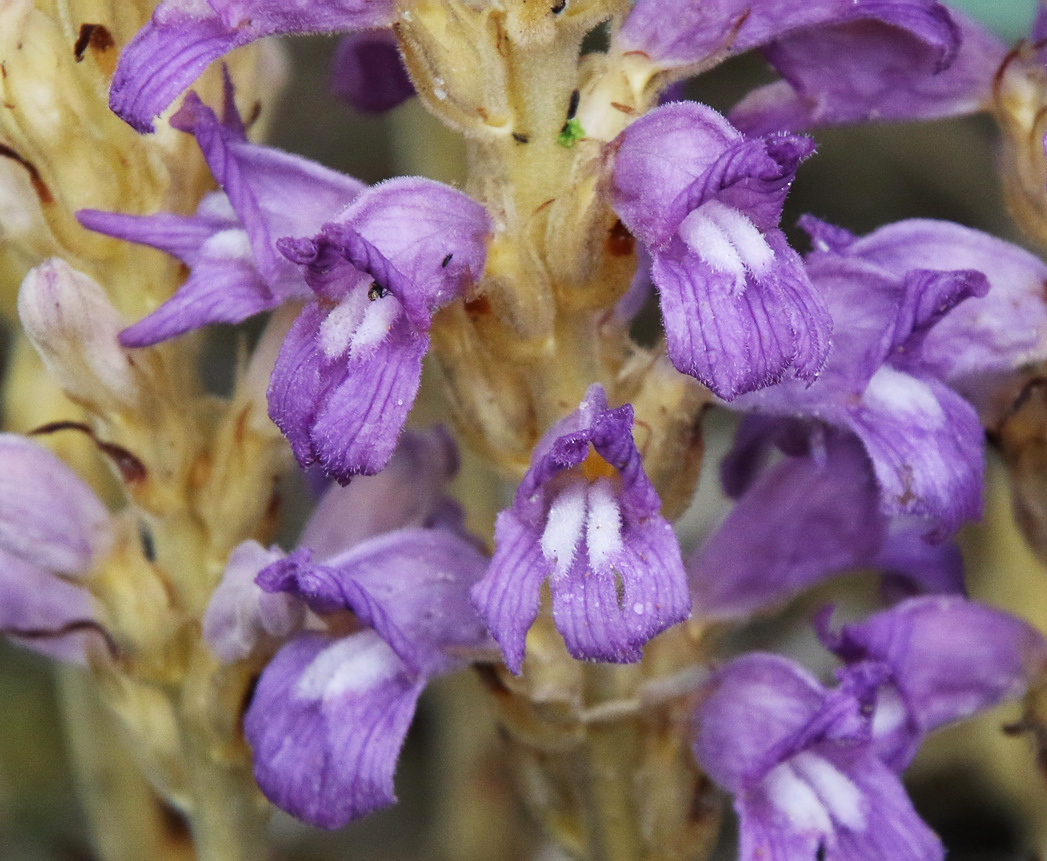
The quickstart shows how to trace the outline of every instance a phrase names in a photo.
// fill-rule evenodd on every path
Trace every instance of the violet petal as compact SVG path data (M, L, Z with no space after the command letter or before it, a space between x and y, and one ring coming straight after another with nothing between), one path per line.
M358 476L347 486L332 486L319 501L301 535L298 545L312 549L318 559L326 559L369 538L403 527L427 527L442 516L447 482L457 470L457 454L452 438L440 427L426 433L405 432L387 466L375 476Z
M690 601L678 545L669 524L659 515L660 499L645 474L632 434L633 414L630 405L608 410L604 389L594 384L577 410L556 424L535 447L531 466L520 484L511 508L500 513L496 526L496 550L485 578L473 590L472 599L501 647L510 670L520 672L526 632L538 614L540 584L548 577L553 599L554 620L572 654L577 658L620 662L639 660L644 641L689 616Z
M288 642L262 672L251 704L244 715L244 733L253 754L255 774L260 788L273 803L302 820L317 827L333 829L395 802L393 779L396 762L426 679L411 676L391 648L372 630L340 638L305 633Z
M836 636L822 631L823 642L850 665L877 660L890 668L890 683L897 692L908 719L887 721L885 714L875 723L882 758L898 770L906 765L922 735L942 725L965 718L1000 702L1018 698L1042 672L1047 661L1047 641L1027 623L1007 613L954 596L929 596L910 599L854 625L845 625Z
M890 514L906 514L929 519L934 523L929 536L939 541L954 532L964 520L979 518L981 511L981 481L984 468L983 434L978 416L966 401L934 379L921 380L884 365L874 376L857 406L848 413L846 422L861 439L870 455L881 488L884 510Z
M880 492L867 455L855 438L833 433L819 456L792 457L765 470L735 505L718 529L705 541L687 565L697 614L706 618L744 617L784 600L838 572L868 563L877 554L885 535L886 519L880 511Z
M785 79L755 90L730 112L730 120L749 135L783 129L798 131L817 126L863 121L925 119L958 115L981 110L989 103L993 78L1007 51L996 38L957 12L935 5L922 10L909 4L870 3L856 9L857 17L840 24L792 34L767 46L764 54ZM905 10L901 18L891 8Z
M501 649L507 667L516 675L522 671L526 634L538 616L540 588L550 569L530 526L520 520L512 509L506 509L498 515L495 527L495 552L485 577L471 589L470 597Z
M86 589L61 579L0 548L0 632L18 644L52 658L78 664L86 664L88 644L99 635L83 627L84 623L94 624L96 617L91 597Z
M472 545L453 534L431 529L402 529L367 540L321 564L312 562L309 552L301 549L265 568L256 580L266 592L285 592L302 598L316 613L325 614L344 609L352 610L362 621L372 626L409 668L428 674L449 669L458 663L447 651L487 643L486 632L468 600L468 588L483 575L488 561Z
M259 0L208 0L188 8L182 0L165 0L158 5L151 19L123 50L110 90L110 108L140 132L153 132L152 121L216 59L233 50L263 37L280 34L349 31L389 26L395 15L395 4L382 0L326 0L320 3L286 5Z

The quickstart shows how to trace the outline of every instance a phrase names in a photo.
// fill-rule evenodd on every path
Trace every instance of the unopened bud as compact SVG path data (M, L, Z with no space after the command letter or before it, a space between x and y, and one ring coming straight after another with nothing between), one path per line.
M40 354L50 374L70 397L93 411L104 413L123 411L138 404L142 382L141 373L130 352L119 345L117 335L127 324L110 303L101 287L93 279L53 257L31 270L23 282L18 300L18 311L26 334Z

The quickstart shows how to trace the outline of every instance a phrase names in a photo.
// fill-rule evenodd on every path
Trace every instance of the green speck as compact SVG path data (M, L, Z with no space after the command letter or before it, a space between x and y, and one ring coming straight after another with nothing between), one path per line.
M560 145L566 148L571 148L579 140L585 136L585 132L577 118L571 118L565 123L558 136L558 141Z

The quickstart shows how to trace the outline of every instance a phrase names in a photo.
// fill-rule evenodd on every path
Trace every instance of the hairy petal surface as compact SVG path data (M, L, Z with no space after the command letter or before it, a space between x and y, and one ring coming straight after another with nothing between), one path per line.
M618 137L612 191L614 205L624 224L644 242L652 259L651 276L659 291L669 356L678 369L697 378L725 400L780 381L788 371L809 382L815 378L826 362L832 323L821 296L813 289L801 259L788 245L778 226L783 202L798 165L813 149L809 140L782 134L748 141L713 110L690 102L665 105L635 122Z
M554 620L571 654L580 659L622 662L639 660L644 641L688 616L690 604L679 548L669 524L658 514L660 501L645 474L632 435L632 408L625 406L609 410L603 388L592 386L580 408L553 427L539 443L511 507L498 516L495 553L484 579L472 589L471 598L501 647L509 670L517 674L522 666L525 636L538 613L540 584L547 579L552 595Z
M418 389L431 318L437 310L458 297L483 272L490 222L483 208L462 193L433 181L408 178L387 182L364 193L333 222L327 223L315 237L281 240L280 249L287 258L301 267L317 299L308 304L291 328L274 369L269 390L269 414L287 437L301 465L320 463L328 474L344 483L357 474L375 474L386 465Z
M500 647L507 666L514 674L522 671L526 635L539 613L540 588L549 573L549 567L542 553L540 542L536 541L533 528L520 520L512 508L502 511L497 518L495 528L495 552L486 575L471 591L471 599Z

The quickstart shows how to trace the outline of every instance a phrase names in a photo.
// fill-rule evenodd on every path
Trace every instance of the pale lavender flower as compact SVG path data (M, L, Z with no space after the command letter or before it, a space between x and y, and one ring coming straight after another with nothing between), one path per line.
M922 536L927 523L904 517L889 517L882 509L879 486L869 457L857 436L820 425L750 415L742 422L734 446L721 463L725 490L738 501L686 562L696 614L709 619L741 618L768 610L832 576L864 566L881 572L884 598L897 600L924 592L963 592L963 565L957 548L953 542L928 543ZM777 449L779 460L767 464Z
M396 762L420 694L429 679L465 666L464 650L487 644L485 628L468 601L468 588L481 577L488 560L460 536L439 530L402 529L373 538L321 563L313 563L310 553L300 550L260 572L258 582L264 590L298 596L320 617L351 611L364 627L351 634L305 631L286 643L264 670L244 719L244 734L252 749L256 779L272 802L308 823L330 829L395 802L393 783Z
M985 294L989 286L983 273L970 269L941 269L891 264L828 248L828 240L820 234L816 238L819 248L805 262L812 282L825 298L838 336L821 377L810 387L793 381L746 395L732 405L743 410L810 419L848 429L860 439L870 457L880 489L882 510L889 515L911 515L929 522L928 534L940 540L950 534L965 520L979 516L983 454L982 430L974 409L935 375L935 368L924 361L924 345L936 325L964 300ZM951 258L943 254L939 266L950 266Z
M1042 288L1047 279L1047 264L1028 251L991 235L949 222L915 219L889 224L861 238L806 216L801 223L815 241L816 252L868 261L895 275L918 269L964 269L984 272L990 287L988 293L967 298L925 330L916 355L898 355L891 360L901 367L914 366L949 385L977 408L986 426L993 426L1011 406L1014 392L1027 377L1030 369L1047 360L1047 299Z
M879 757L897 771L908 766L925 734L952 721L961 720L1002 701L1018 699L1047 667L1047 644L1040 633L1018 617L956 596L915 597L858 623L844 625L837 634L829 630L829 608L816 621L822 642L847 664L844 674L871 663L887 668L877 690L877 704L872 725L873 739Z
M694 103L675 103L656 109L627 128L617 139L613 175L613 205L625 225L642 241L652 256L651 275L659 293L669 355L677 369L694 376L725 400L780 381L788 371L808 382L815 379L826 360L832 323L820 295L811 286L800 257L789 246L778 226L784 200L799 163L814 150L811 140L786 134L747 140L714 110Z
M201 621L203 638L214 655L224 663L232 663L262 652L296 632L305 621L305 606L290 595L262 593L255 581L260 571L285 556L277 547L267 549L254 540L241 543L230 553L220 581L213 593Z
M940 841L916 814L897 775L879 759L870 741L876 679L851 679L836 690L827 691L805 670L781 656L753 653L730 662L711 679L696 714L697 732L693 750L701 766L717 784L732 794L740 822L739 861L789 861L822 858L826 861L880 861L887 858L932 861L945 858Z
M934 0L816 0L812 2L776 2L769 0L720 0L710 3L692 3L687 0L637 0L615 37L612 52L641 54L670 81L707 70L729 56L759 48L783 79L754 91L729 116L737 127L750 134L864 120L920 118L952 115L985 108L993 75L1006 49L984 30Z
M90 488L67 466L47 450L25 438L11 434L0 434L0 631L19 644L66 661L85 663L89 640L100 632L90 592L76 581L88 574L113 541L109 512Z
M750 135L781 129L797 131L811 127L865 121L928 119L966 114L985 109L990 102L993 77L1008 50L998 39L960 13L939 4L891 3L858 3L851 13L832 25L790 33L764 47L763 54L783 79L753 91L728 113L732 123Z
M805 453L786 458L764 470L740 498L718 528L702 544L687 564L696 614L708 618L743 617L780 602L835 573L872 560L885 538L886 520L879 509L879 492L871 466L861 444L851 435L830 432L813 442Z
M571 654L580 659L626 662L639 660L643 644L657 633L689 616L690 604L679 548L670 524L659 515L660 500L645 474L632 434L633 414L630 405L609 409L602 387L592 386L579 408L552 428L538 445L511 506L499 514L495 529L495 553L485 578L472 591L472 599L501 647L509 670L521 672L526 634L538 615L541 584L548 579L552 599L554 620Z
M353 474L375 474L386 464L417 392L432 314L461 295L482 272L491 225L484 208L456 189L422 178L400 178L366 190L360 183L301 158L246 142L228 82L223 122L192 93L171 123L194 134L225 194L206 196L195 216L132 216L81 210L80 221L97 231L162 248L190 265L191 275L175 294L155 312L120 334L124 346L144 346L214 322L237 322L293 299L311 299L290 329L275 366L269 392L270 412L303 467L318 462L327 473L345 483Z

